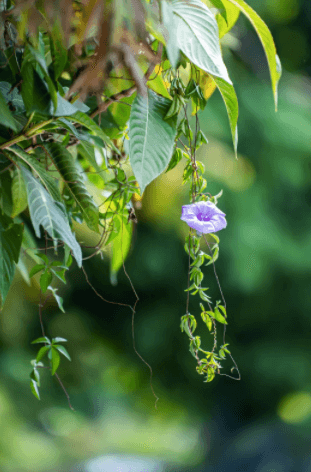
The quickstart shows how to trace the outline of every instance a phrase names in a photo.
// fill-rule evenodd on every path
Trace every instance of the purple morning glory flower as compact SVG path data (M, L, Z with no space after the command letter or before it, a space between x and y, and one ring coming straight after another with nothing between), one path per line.
M213 233L225 228L227 224L225 217L225 213L218 209L215 204L209 201L203 201L191 204L182 206L182 213L181 220L185 221L190 227L195 229L201 233Z

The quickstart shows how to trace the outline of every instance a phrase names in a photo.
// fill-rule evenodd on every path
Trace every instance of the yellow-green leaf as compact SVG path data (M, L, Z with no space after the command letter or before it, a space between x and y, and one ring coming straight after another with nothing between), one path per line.
M26 186L22 175L20 169L16 166L14 173L12 184L12 201L13 205L11 217L14 218L26 209L27 205L27 195Z
M246 3L242 0L230 0L230 2L239 8L242 12L249 20L252 24L255 29L262 44L267 58L270 72L273 93L274 97L275 107L277 110L277 90L278 82L281 76L282 71L281 68L281 64L278 56L277 55L275 45L270 31L267 26L264 22L254 10Z

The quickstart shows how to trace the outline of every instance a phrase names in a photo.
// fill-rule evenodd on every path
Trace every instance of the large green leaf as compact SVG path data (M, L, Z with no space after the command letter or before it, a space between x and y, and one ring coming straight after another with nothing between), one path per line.
M176 131L176 122L163 121L171 105L172 101L157 95L152 91L148 89L148 96L145 98L138 94L133 103L131 111L129 128L130 146L130 162L135 176L139 184L142 193L147 185L165 170L171 159Z
M54 201L37 179L35 179L30 171L23 166L20 166L26 183L29 210L32 223L37 237L40 238L40 224L44 228L53 240L55 247L58 239L62 240L65 243L72 249L75 258L79 267L82 267L82 254L80 246L77 242L71 230L65 215L64 211L60 208L59 203Z
M87 224L91 230L98 232L99 211L92 198L88 192L81 176L78 172L72 156L62 144L54 142L55 143L46 143L45 147L57 169L64 179L65 184L68 188L80 209Z
M42 165L36 158L34 155L27 153L22 149L18 146L13 146L8 150L3 151L8 157L11 160L18 164L20 163L20 160L29 165L32 169L39 177L43 184L50 194L54 200L58 201L62 201L60 193L58 181L52 178Z
M229 120L233 142L236 158L237 156L238 130L237 128L238 112L238 102L236 94L233 85L228 84L226 81L217 77L212 77L216 84L221 94L227 109L227 112Z
M251 22L257 33L263 46L268 62L270 73L274 98L275 106L277 110L277 105L278 97L277 90L278 82L281 76L282 71L281 68L281 64L278 56L277 55L275 45L271 34L267 26L264 22L254 10L247 4L242 0L230 0L231 3L238 7L249 20Z
M11 217L13 218L20 214L20 213L26 209L27 205L27 193L25 183L20 170L17 166L14 171L14 175L13 177L11 190L12 192L12 199L13 205Z
M23 224L15 224L12 219L4 215L0 212L0 309L3 306L15 273L15 265L18 261L23 234Z
M226 81L227 83L232 84L225 65L222 58L219 41L219 34L217 22L214 16L208 7L199 0L174 0L172 3L174 12L176 16L176 23L178 43L180 49L189 59L193 63L203 70L214 76L218 77Z

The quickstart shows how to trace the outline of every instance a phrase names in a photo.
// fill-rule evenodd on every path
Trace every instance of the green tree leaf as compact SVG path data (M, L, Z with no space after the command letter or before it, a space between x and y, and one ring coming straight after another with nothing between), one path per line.
M71 361L70 355L69 354L66 348L65 347L60 345L55 344L53 345L55 349L56 349L62 354L70 361Z
M96 232L98 232L99 211L92 198L86 188L81 176L78 172L71 154L61 144L54 142L56 143L46 143L45 147L57 169L64 179L65 184L68 188L83 215L85 221L90 229Z
M20 170L17 166L14 171L14 174L12 182L12 201L13 205L11 217L13 218L18 215L27 208L27 195L26 186Z
M51 374L54 375L56 371L59 366L60 362L60 355L57 349L53 347L51 349L51 359L52 369Z
M278 94L277 89L278 83L282 73L281 68L281 64L278 56L277 55L275 45L271 34L267 26L264 22L254 10L247 4L242 0L230 0L230 2L239 8L242 12L249 20L252 24L255 29L262 44L267 58L270 72L273 93L274 97L275 107L277 110Z
M31 379L30 384L31 390L34 396L39 400L40 400L40 396L39 392L38 383L33 379Z
M23 224L15 224L13 220L5 215L3 215L0 210L0 309L2 308L4 303L14 276L16 264L18 262L23 235Z
M30 279L31 278L39 272L45 269L47 267L43 264L38 264L34 266L31 270L29 274Z
M28 199L28 204L32 223L37 237L40 238L40 224L45 229L53 240L55 247L58 239L59 239L66 243L72 250L75 258L79 267L82 265L82 254L81 249L74 236L65 217L64 213L38 181L33 177L30 171L23 166L21 166L22 171L26 184Z
M192 62L201 69L212 75L222 79L231 85L232 83L230 79L225 65L222 58L219 41L218 25L214 16L208 7L199 0L174 0L172 3L174 12L176 17L178 44L181 50L188 58Z
M51 348L51 347L49 344L48 346L44 346L39 350L37 355L36 358L36 362L38 363L45 355Z
M86 114L80 111L77 111L76 113L67 117L68 119L72 121L80 124L84 126L89 130L94 132L96 136L100 137L103 141L111 147L119 154L120 154L120 152L114 145L111 140L97 124Z
M65 311L63 305L63 298L58 295L57 293L57 289L52 288L54 287L49 286L48 288L51 292L52 291L54 299L56 300L58 306L63 313L65 313ZM56 338L52 340L55 341L55 339L63 339L61 338Z
M239 8L238 8L229 1L231 0L210 0L213 5L220 10L220 13L216 15L216 19L218 24L219 32L219 37L222 38L226 33L230 31L236 22L239 16L240 12Z
M135 176L139 184L142 193L147 185L163 172L171 159L176 131L176 120L164 121L164 119L172 102L165 98L159 96L149 89L146 99L139 94L134 100L131 111L129 128L130 146L130 162Z
M48 287L51 282L53 277L52 273L48 270L47 270L41 275L40 280L40 286L43 293L44 293L47 291Z
M48 173L40 162L32 155L26 152L18 146L13 146L8 150L4 151L7 156L16 163L19 164L20 162L16 157L20 158L24 163L27 163L39 178L54 200L58 201L62 201L57 180L53 179Z

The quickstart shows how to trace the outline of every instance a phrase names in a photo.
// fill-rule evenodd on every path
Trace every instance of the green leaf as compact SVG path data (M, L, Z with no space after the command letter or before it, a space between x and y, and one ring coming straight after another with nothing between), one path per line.
M44 343L46 343L51 344L50 339L48 337L44 336L44 337L37 338L37 339L31 342L31 344Z
M57 18L52 26L51 34L50 39L50 46L55 80L57 80L63 72L67 62L67 50L64 45L63 35L61 23L61 19Z
M168 167L166 171L167 172L171 170L176 167L178 163L179 163L183 156L182 150L180 148L176 148L171 159Z
M45 269L47 267L43 264L38 264L34 266L31 270L29 274L30 279L31 278L39 272Z
M4 303L14 276L16 266L14 264L18 262L23 235L23 224L15 224L13 220L5 215L3 215L0 210L0 309L2 308Z
M71 361L70 355L69 354L65 347L60 345L54 344L54 348L55 348L62 354L70 361Z
M171 159L176 131L176 121L163 121L172 102L169 100L159 96L149 89L146 99L139 94L135 99L132 106L129 126L130 148L130 162L135 176L139 184L142 193L147 185L163 172Z
M31 114L33 112L38 112L43 115L50 115L51 107L51 98L49 92L45 83L38 73L30 63L25 63L24 61L21 72L23 81L22 83L21 94L28 114Z
M161 72L157 73L154 72L150 77L150 78L147 83L148 87L158 94L169 99L171 99L171 97L168 91L164 81L162 77Z
M99 137L107 144L111 147L119 154L120 154L120 152L114 145L111 140L97 124L86 114L80 111L78 111L73 115L71 115L67 117L68 119L80 124L84 126L88 129L92 131Z
M31 390L34 396L39 400L40 400L40 396L38 387L38 383L35 380L31 379L30 384Z
M12 114L2 93L0 89L0 124L11 129L16 132L17 130L16 124Z
M164 35L166 42L166 49L168 58L173 68L177 67L180 55L180 51L178 46L177 27L171 2L163 1L161 3L162 22L165 29Z
M34 380L36 383L37 381L38 387L40 384L40 378L39 371L35 368L34 368L30 375L30 378Z
M27 197L26 186L20 170L17 166L14 171L14 174L12 182L12 201L13 205L11 217L13 218L18 215L22 212L27 208Z
M240 10L228 0L210 0L213 5L220 10L220 13L216 15L216 19L218 24L219 30L219 37L222 38L226 33L230 31L236 22L240 14Z
M275 45L271 34L267 26L264 22L254 10L242 0L230 0L230 2L240 9L243 14L247 17L252 24L255 29L264 49L268 62L270 73L274 98L275 105L275 109L277 109L278 94L277 89L280 78L282 73L280 60L277 55Z
M40 224L45 229L54 241L54 245L56 245L58 239L59 239L66 243L72 250L79 267L82 265L82 254L80 246L77 242L70 228L63 211L59 207L42 186L25 167L21 166L24 178L27 186L28 204L32 223L36 234L39 239L40 235Z
M53 347L52 346L51 352L52 354L51 359L52 369L51 374L54 375L56 371L59 366L60 362L60 355L58 351L58 350Z
M7 154L9 158L18 164L20 163L16 156L29 165L33 171L37 174L43 184L50 194L54 200L58 201L62 201L57 180L53 179L48 173L43 166L38 161L34 156L26 152L18 146L13 146L9 150L5 150L5 154Z
M64 179L65 184L68 188L83 215L85 221L90 229L96 232L99 232L98 228L99 214L98 208L87 190L81 176L78 172L71 154L61 144L54 142L56 143L46 143L45 147L57 169Z
M55 337L57 338L53 338L52 341L56 343L61 342L67 342L67 339L60 337Z
M232 83L230 79L225 65L222 58L219 40L218 26L214 16L208 7L199 0L174 0L172 3L173 9L176 16L176 24L178 43L181 50L188 58L192 62L201 69L216 77L219 77L231 85Z
M111 247L112 253L110 267L110 278L113 285L117 285L117 273L122 266L129 252L132 236L132 225L131 221L127 223L125 219L121 219L121 224L120 229L117 235L113 240Z
M226 107L229 120L232 137L235 152L236 158L237 156L238 131L237 127L238 113L238 102L236 94L233 85L229 84L222 79L214 76L212 78L216 84L221 94L224 101Z
M52 273L48 270L47 270L41 275L40 280L40 286L43 293L44 293L47 291L48 287L51 282L53 277Z
M23 100L21 95L18 91L17 87L15 87L12 91L12 86L9 82L1 81L0 84L0 89L4 97L6 102L11 102L13 106L16 110L16 112L24 112L25 108Z
M63 298L58 295L57 293L57 289L52 288L54 287L49 286L48 288L51 292L52 291L54 299L56 300L58 306L63 313L65 313L65 311L63 305ZM52 340L55 341L55 339L63 339L61 338L56 338Z
M6 171L1 173L0 176L0 206L2 207L2 211L8 216L11 216L13 207L12 192L12 178L9 170Z
M50 344L49 346L44 346L39 350L37 355L36 357L36 361L39 362L51 348Z
M215 307L214 312L214 317L216 320L217 321L223 324L227 324L226 318L221 314L217 307Z
M42 72L45 80L47 84L52 101L54 106L54 110L58 109L57 108L57 91L51 78L49 75L49 73L45 59L44 55L37 50L33 48L29 43L25 49L23 61L22 70L24 64L32 64L35 68L38 64ZM53 115L53 110L52 112Z

